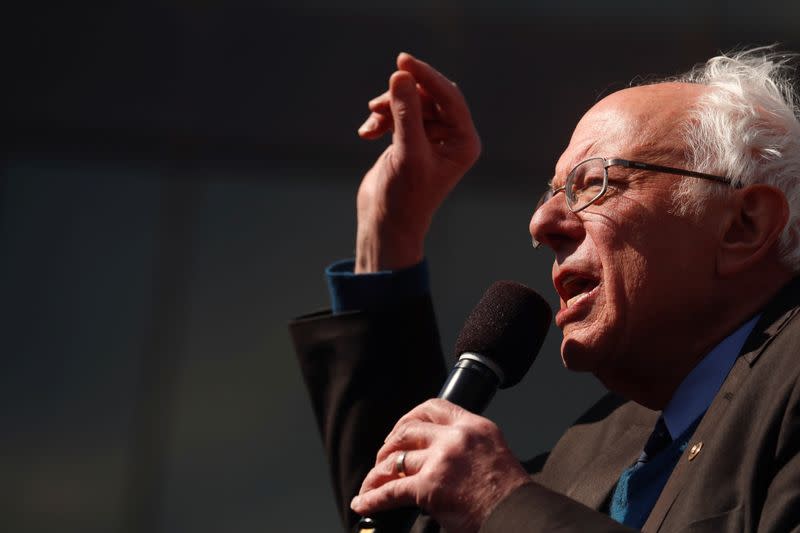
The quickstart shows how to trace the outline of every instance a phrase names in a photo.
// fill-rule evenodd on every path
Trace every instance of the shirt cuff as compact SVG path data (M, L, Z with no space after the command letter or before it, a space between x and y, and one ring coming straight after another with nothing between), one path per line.
M325 270L333 314L349 311L374 311L388 308L410 299L430 293L428 268L426 260L406 269L382 271L374 273L354 274L354 259L334 262Z

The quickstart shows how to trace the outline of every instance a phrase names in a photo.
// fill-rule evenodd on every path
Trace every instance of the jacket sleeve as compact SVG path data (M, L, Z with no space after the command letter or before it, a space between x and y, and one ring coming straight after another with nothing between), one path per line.
M289 327L328 460L337 506L346 528L351 529L359 518L350 509L349 504L375 460L376 453L396 421L413 407L436 395L446 375L432 304L428 295L380 312L351 312L334 315L324 312L302 317L290 323Z
M579 533L588 531L600 533L631 533L635 531L613 520L606 515L590 508L568 497L553 491L535 482L531 482L518 488L497 505L480 529L480 533L524 532L562 532Z

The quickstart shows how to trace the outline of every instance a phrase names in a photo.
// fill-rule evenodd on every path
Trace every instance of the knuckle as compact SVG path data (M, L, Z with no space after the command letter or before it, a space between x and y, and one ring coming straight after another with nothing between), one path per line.
M384 460L391 453L393 449L390 444L390 442L385 443L378 451L375 458L375 462L378 463Z
M443 399L436 399L436 405L439 411L445 413L449 416L452 421L460 417L467 412L462 408L455 404L447 400Z
M395 464L394 454L389 456L386 460L382 462L380 467L381 473L385 476L391 476L394 474Z
M469 416L459 421L459 423L453 426L450 445L454 453L462 453L482 446L489 442L494 442L499 431L496 425L491 421L485 418L476 416Z
M385 493L386 497L391 500L398 499L402 494L401 488L399 483L392 483L387 489Z
M362 483L360 488L360 492L363 493L368 491L375 487L373 481L375 476L374 473L374 469L372 469L367 475L364 479Z
M402 445L408 442L409 438L409 434L411 423L410 421L405 421L403 424L397 427L392 437L393 443L397 445Z
M448 471L450 460L447 455L443 455L439 461L438 461L427 470L423 478L424 482L432 488L446 478Z
M488 435L492 434L497 433L498 429L495 423L488 419L483 417L477 417L472 424L477 432L481 434Z
M434 408L448 405L450 402L441 398L434 398L427 400L421 405L430 408Z
M369 491L361 495L363 505L367 507L371 507L375 505L379 502L379 498L375 491Z
M394 111L397 119L404 120L408 119L412 114L412 110L410 106L406 104L402 103L396 103L394 107Z
M447 458L461 454L468 450L472 439L469 431L463 426L456 426L451 428L447 439L443 447L443 452Z
M455 442L462 442L468 440L470 437L470 425L461 422L453 426L452 432Z
M382 458L380 457L384 454L385 454L389 445L389 437L388 435L384 443L378 450L376 453L376 459Z

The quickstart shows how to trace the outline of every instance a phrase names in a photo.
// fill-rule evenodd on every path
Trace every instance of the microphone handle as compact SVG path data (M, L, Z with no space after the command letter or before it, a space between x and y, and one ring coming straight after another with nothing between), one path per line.
M486 408L496 392L500 380L496 373L486 365L473 359L461 357L453 368L438 396L474 413L479 415ZM421 512L417 507L405 507L377 513L372 517L362 517L354 529L354 533L408 533Z
M420 514L420 509L413 507L404 507L376 513L371 517L362 517L354 529L354 533L408 533L411 529L417 518Z
M473 359L462 356L453 368L439 393L438 397L449 401L475 414L481 414L492 400L500 382L499 378L493 370L484 364Z

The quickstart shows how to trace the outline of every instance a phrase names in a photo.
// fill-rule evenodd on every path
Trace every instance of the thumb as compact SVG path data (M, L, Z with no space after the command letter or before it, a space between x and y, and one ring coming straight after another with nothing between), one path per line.
M426 137L422 115L422 106L415 79L409 72L399 71L393 74L389 81L389 88L391 107L394 125L393 143L399 148L414 151L426 142Z

